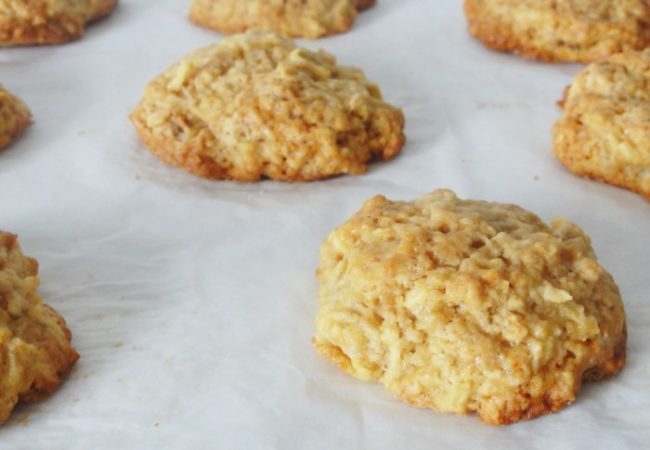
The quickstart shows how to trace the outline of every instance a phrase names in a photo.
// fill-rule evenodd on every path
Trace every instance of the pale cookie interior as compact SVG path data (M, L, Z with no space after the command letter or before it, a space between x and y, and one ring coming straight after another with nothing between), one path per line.
M38 266L35 260L23 255L14 235L0 231L0 423L5 421L18 401L38 400L51 393L57 388L78 358L78 354L70 344L71 334L62 317L48 306L43 304L36 291L39 283L37 275Z
M600 180L635 191L650 201L650 49L640 52L626 52L590 65L579 74L567 91L563 106L563 115L554 128L553 148L556 155L568 168L578 174Z
M148 147L165 162L176 165L202 177L254 181L264 177L287 181L315 180L341 174L362 174L371 160L394 158L404 145L404 117L400 110L384 102L378 86L368 81L360 69L337 65L335 57L322 51L314 52L298 47L291 41L272 33L249 32L226 39L219 44L193 52L149 84L142 100L131 117L141 138Z
M411 404L457 414L476 412L485 423L504 424L552 412L574 401L583 379L595 379L620 371L625 361L625 314L619 291L611 276L598 264L588 237L576 225L560 220L547 227L538 217L516 206L459 199L451 191L439 190L411 202L392 202L379 195L366 203L359 212L329 235L321 247L319 304L314 342L318 352L348 373L360 379L381 381L388 390Z
M630 49L642 49L650 45L650 4L645 0L465 0L465 10L468 20L470 33L482 40L486 46L503 51L513 51L530 58L552 61L575 61L590 62L615 53Z

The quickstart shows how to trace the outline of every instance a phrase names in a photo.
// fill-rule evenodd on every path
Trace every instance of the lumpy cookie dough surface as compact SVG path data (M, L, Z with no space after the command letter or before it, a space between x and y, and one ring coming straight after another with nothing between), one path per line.
M322 36L344 32L350 28L354 22L359 10L371 6L376 0L192 0L190 12L190 19L196 24L230 34L249 30L264 31L273 31L284 36L293 38L302 37L314 39Z
M0 149L7 146L23 133L23 131L31 124L31 115L29 110L25 104L18 98L0 86Z
M202 177L248 181L255 181L264 177L287 181L315 180L341 174L362 174L371 160L394 158L404 145L404 119L402 111L384 102L378 86L368 81L360 69L338 65L334 57L322 51L314 52L298 47L291 41L272 33L249 32L226 39L219 44L195 51L151 82L146 89L144 97L131 116L139 135L148 147L165 162L176 165Z
M465 10L468 20L470 33L482 40L485 45L497 50L515 52L527 57L549 61L573 61L590 62L615 53L631 49L643 49L650 46L650 3L646 0L465 0Z
M553 150L559 160L575 173L626 188L639 193L650 201L650 49L641 52L629 51L592 64L579 73L570 87L566 90L563 102L563 115L553 128Z
M71 345L71 334L62 317L50 307L42 303L36 291L39 283L37 275L38 265L36 261L22 254L15 235L0 231L0 423L5 421L18 401L38 400L51 393L59 386L64 376L69 372L79 356Z
M0 46L44 44L58 44L78 39L83 36L86 25L90 22L110 13L117 4L117 0L0 0Z
M619 291L611 276L599 265L588 238L578 226L558 219L548 226L532 213L513 205L459 199L452 191L439 190L410 202L390 201L380 195L368 201L358 213L331 233L322 245L319 269L320 298L314 343L319 353L346 372L362 380L380 381L394 394L413 405L459 414L476 412L484 422L504 424L556 411L574 401L583 380L594 380L617 372L624 366L626 350L625 314Z

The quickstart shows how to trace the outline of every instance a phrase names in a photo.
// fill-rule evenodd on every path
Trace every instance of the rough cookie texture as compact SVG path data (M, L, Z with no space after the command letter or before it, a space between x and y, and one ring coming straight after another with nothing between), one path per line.
M365 173L369 160L392 158L398 154L404 143L402 111L383 102L379 88L367 80L361 70L337 65L334 57L322 51L315 53L298 47L291 41L272 33L249 32L226 39L220 43L194 52L150 83L141 102L131 117L144 143L165 162L177 165L202 177L253 181L266 177L284 181L313 180L346 173L355 174Z
M573 83L565 92L565 98L561 103L564 109L562 117L555 125L553 135L553 149L556 156L573 172L635 191L650 201L650 49L640 52L626 52L592 64L578 74Z
M286 37L302 37L314 39L323 36L347 31L352 25L359 10L371 6L376 0L192 0L190 12L190 19L198 25L230 34L248 30L267 31L274 31Z
M346 372L362 380L379 380L392 392L413 405L455 413L476 412L484 422L504 424L556 411L574 400L583 380L594 380L617 372L624 366L626 351L625 313L619 291L611 276L598 264L588 237L575 225L558 219L548 227L536 215L512 205L458 199L452 191L439 190L411 202L393 202L380 195L368 201L356 215L332 232L322 245L318 277L320 281L320 305L316 320L315 345L319 353Z
M0 46L43 44L58 44L78 39L83 36L86 24L111 12L118 0L0 0Z
M4 89L0 85L0 149L6 147L18 137L31 124L31 115L29 110L25 104L19 99Z
M631 49L643 49L650 45L650 2L646 0L465 0L465 11L468 19L470 32L487 46L500 51L513 51L526 57L549 61L575 61L590 62L615 53Z
M18 401L37 401L54 391L78 359L78 354L71 345L71 334L62 317L50 307L43 304L36 291L39 283L37 275L38 265L36 261L22 254L15 235L0 231L0 423L5 421Z

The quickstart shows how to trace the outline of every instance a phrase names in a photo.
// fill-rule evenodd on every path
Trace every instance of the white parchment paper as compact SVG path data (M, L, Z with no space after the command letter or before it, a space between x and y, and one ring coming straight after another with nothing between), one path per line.
M650 448L650 204L633 193L573 176L552 157L550 128L559 115L555 102L582 66L542 64L488 51L467 35L461 0L379 0L377 6L360 15L351 33L302 44L334 52L342 63L360 66L380 85L387 100L405 109L408 143L400 157L391 162L374 164L367 175L306 184L210 182L163 165L141 145L127 117L148 81L191 50L221 40L220 34L192 26L186 18L189 0L123 0L112 16L90 27L84 40L64 46L0 49L0 82L28 102L36 122L20 141L0 154L0 228L19 234L24 251L40 260L43 297L66 317L82 359L69 379L47 402L19 407L0 429L0 448L7 449L448 449L635 449ZM612 381L585 385L577 401L560 413L507 427L490 427L473 417L456 417L413 408L391 397L381 386L354 380L318 357L310 345L317 302L316 270L319 244L328 233L376 193L407 200L440 187L450 187L463 197L517 203L550 220L558 215L580 224L592 237L599 258L619 282L627 309L629 333L628 364Z

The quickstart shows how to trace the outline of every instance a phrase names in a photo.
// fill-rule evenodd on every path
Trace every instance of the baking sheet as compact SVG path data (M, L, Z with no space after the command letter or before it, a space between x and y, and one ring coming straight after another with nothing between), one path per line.
M187 0L123 0L113 15L89 28L84 40L64 46L0 50L0 82L28 102L36 123L18 143L0 154L0 228L18 233L25 252L40 260L43 297L66 317L82 359L62 389L44 403L19 407L0 431L0 449L218 448L273 449L488 448L637 449L650 447L650 307L648 302L650 255L650 204L634 193L571 176L551 155L549 130L560 113L554 104L581 65L546 65L488 51L467 35L460 0L385 0L361 15L350 33L303 44L335 53L342 63L358 65L381 86L386 100L405 109L408 143L400 157L391 162L374 164L367 175L306 184L209 182L162 164L143 148L127 118L148 81L189 51L220 40L220 34L195 27L186 20ZM585 385L575 404L557 414L506 427L488 427L474 417L456 417L410 407L391 397L381 386L352 379L318 357L310 345L317 302L317 285L314 275L320 241L375 193L408 200L439 187L453 188L460 196L518 203L548 220L560 215L581 225L592 237L599 258L621 286L630 325L627 368L612 381Z

